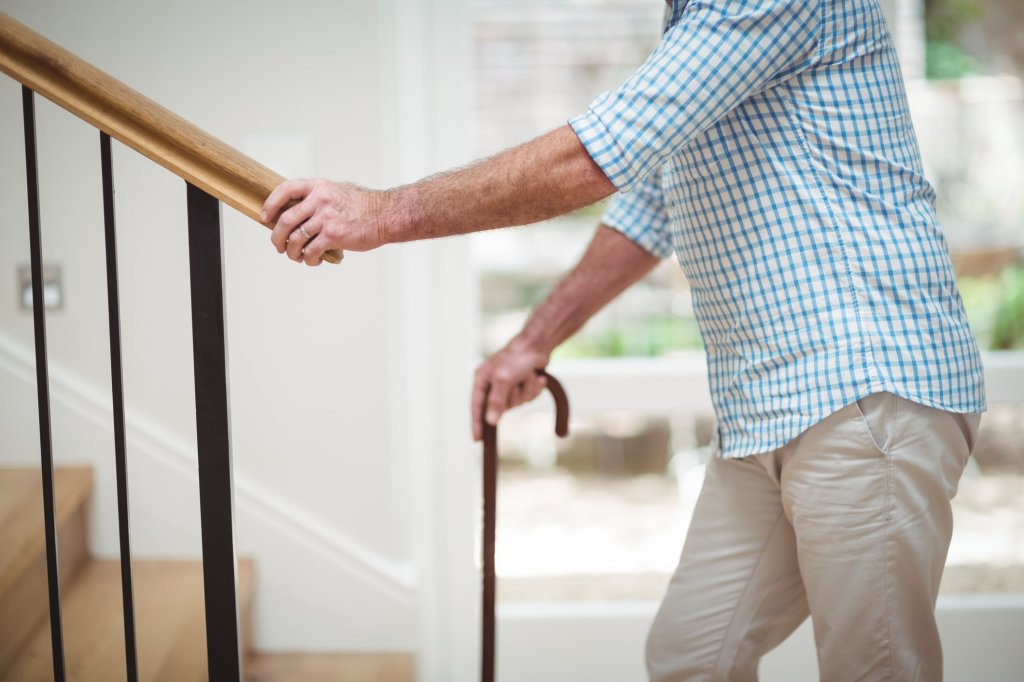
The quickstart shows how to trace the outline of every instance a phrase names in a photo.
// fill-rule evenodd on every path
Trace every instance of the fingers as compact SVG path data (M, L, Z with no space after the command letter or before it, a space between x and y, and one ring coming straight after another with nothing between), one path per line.
M523 369L530 366L511 361L500 353L478 367L475 375L471 403L471 412L474 440L479 441L483 436L483 421L493 426L496 425L502 414L508 410L535 399L547 385L547 378L533 369Z
M314 218L301 225L288 236L286 243L286 250L288 257L292 260L300 263L304 261L305 249L317 236L321 229Z
M312 189L314 182L309 179L285 180L273 190L265 201L261 213L261 220L265 223L272 223L277 221L278 215L289 201L300 201L306 197Z
M488 397L486 420L489 425L496 425L503 413L536 398L543 389L545 384L533 377L522 382L514 383L501 379L496 379L491 385Z
M517 383L510 371L502 368L495 371L492 378L485 415L486 422L492 426L496 425L502 413L508 409L510 394Z
M521 404L531 401L540 395L547 385L547 379L545 375L539 374L534 374L531 378L526 381L524 387Z
M508 402L507 409L512 409L524 403L523 395L525 388L524 384L522 382L513 387L511 391Z
M271 240L278 252L283 253L287 250L292 239L296 239L300 237L295 231L305 223L309 231L308 221L316 214L316 207L312 201L304 201L286 210L277 222L271 233Z
M318 227L317 229L314 238L306 245L302 251L304 261L307 265L314 266L318 266L323 262L322 257L325 252L331 248L326 237ZM312 229L308 230L313 233Z
M483 438L482 427L483 411L488 393L490 370L487 364L480 366L476 371L473 390L471 400L471 418L473 433L473 438L476 442Z
M506 409L511 409L531 401L537 397L543 390L546 386L546 377L542 375L534 375L516 385L512 392Z

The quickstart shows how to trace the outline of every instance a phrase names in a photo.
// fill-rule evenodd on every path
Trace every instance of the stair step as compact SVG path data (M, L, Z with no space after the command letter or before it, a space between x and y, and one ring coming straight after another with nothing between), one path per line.
M46 618L48 603L43 505L41 474L38 468L0 468L0 614L5 614L0 619L0 678L10 679L2 674L14 661L24 644ZM92 488L92 472L90 468L60 467L54 471L55 499L60 577L62 585L67 585L73 579L87 557L87 507Z
M133 562L136 626L140 679L161 682L198 682L207 680L202 569L200 561L143 560ZM119 561L88 561L62 596L65 658L69 679L79 682L103 682L125 678L123 623ZM49 624L44 622L24 647L21 655L9 670L5 679L31 681L52 679ZM243 627L247 629L253 590L253 568L251 560L241 560L239 564L239 596Z
M256 653L248 658L245 667L245 682L334 682L341 680L348 682L413 682L415 674L414 656L410 653L398 652L383 652L377 653L316 654L312 653Z

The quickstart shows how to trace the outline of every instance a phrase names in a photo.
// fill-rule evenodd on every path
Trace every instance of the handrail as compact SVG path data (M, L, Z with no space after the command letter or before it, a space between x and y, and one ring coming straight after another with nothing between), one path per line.
M0 70L75 115L268 228L273 225L261 221L259 216L263 202L283 177L56 44L0 11ZM341 251L329 251L322 256L326 262L339 263Z

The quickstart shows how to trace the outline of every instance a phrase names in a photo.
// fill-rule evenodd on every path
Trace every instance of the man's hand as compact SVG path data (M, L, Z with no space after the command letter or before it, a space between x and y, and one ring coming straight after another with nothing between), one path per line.
M551 352L530 346L526 341L518 337L482 364L476 370L472 400L473 430L474 440L479 441L483 436L480 418L484 413L487 422L494 426L505 411L530 401L537 397L546 386L546 378L536 372L547 367Z
M352 184L334 182L324 179L301 179L285 181L273 190L264 204L261 218L266 222L277 221L270 238L279 253L286 253L290 259L313 266L319 265L324 252L334 249L354 251L368 251L386 243L387 193L362 188Z

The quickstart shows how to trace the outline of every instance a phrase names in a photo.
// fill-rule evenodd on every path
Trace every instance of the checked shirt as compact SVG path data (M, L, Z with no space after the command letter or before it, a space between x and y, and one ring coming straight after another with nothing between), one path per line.
M710 387L719 424L713 448L718 456L739 457L775 450L836 410L870 394L886 390L914 402L955 412L979 412L985 409L982 368L976 343L968 324L934 208L934 191L924 176L895 49L877 0L676 0L669 5L662 40L643 66L621 86L596 98L587 111L569 122L588 151L619 191L602 220L654 254L677 257L690 283L695 312L707 352Z

